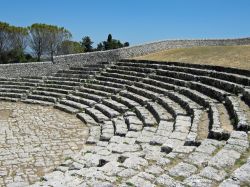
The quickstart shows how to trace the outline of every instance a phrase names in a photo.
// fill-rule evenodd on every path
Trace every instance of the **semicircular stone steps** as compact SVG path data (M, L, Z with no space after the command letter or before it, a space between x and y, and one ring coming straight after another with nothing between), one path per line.
M174 63L125 60L120 62L104 63L79 67L72 67L68 70L60 70L54 75L47 77L8 79L0 78L0 99L8 98L9 100L51 105L56 108L75 115L89 127L89 136L86 142L88 146L77 155L67 160L50 173L45 175L40 182L36 183L32 186L215 186L240 185L249 184L249 159L250 155L248 130L250 126L249 95L250 78L246 71L226 68L224 72L222 68Z

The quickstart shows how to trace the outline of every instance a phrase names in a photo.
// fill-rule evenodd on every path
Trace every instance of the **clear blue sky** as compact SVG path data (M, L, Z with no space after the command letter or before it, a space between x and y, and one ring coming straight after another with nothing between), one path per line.
M95 44L106 39L108 34L112 33L113 37L123 41L128 41L132 44L136 44L166 39L193 38L219 38L242 37L250 36L250 0L0 0L1 9L0 14L0 21L4 21L14 25L23 26L27 26L33 23L42 23L53 24L63 26L72 32L74 40L78 41L84 36L89 35L94 40Z

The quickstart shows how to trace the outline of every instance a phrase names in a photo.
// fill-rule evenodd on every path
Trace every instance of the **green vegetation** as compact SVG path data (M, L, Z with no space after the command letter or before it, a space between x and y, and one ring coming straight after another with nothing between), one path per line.
M40 61L42 55L46 56L50 56L50 58L53 62L53 56L57 53L59 46L61 46L63 41L71 37L71 33L67 30L62 27L52 25L42 24L36 23L28 27L18 27L10 25L4 22L0 22L0 63L26 62L29 61ZM36 57L37 58L33 58L31 54L24 51L28 46Z
M53 57L56 53L58 48L61 46L62 42L70 38L71 38L71 33L67 30L62 27L54 26L55 25L37 24L37 23L32 25L28 28L30 35L30 46L31 48L35 53L39 62L41 58L41 55L46 54L50 56L51 61L53 61Z
M97 48L92 47L93 42L89 36L82 37L82 41L79 42L71 40L72 36L70 32L63 27L59 27L55 25L51 25L38 23L33 24L27 27L16 27L0 21L0 63L16 63L23 62L40 61L44 59L49 59L53 62L53 55L61 55L79 53L115 49L129 46L129 42L121 43L120 40L112 39L112 35L110 33L107 40L98 44Z
M130 186L136 186L134 184L130 182L126 182L127 185Z
M0 22L0 62L10 62L25 61L28 59L33 59L29 56L25 56L24 49L26 48L27 44L27 40L28 32L27 28L18 27L12 26L7 23L3 22Z
M65 161L70 160L72 160L72 157L65 157L64 161L65 159Z
M181 176L172 177L176 180L179 181L184 181L185 179L185 177Z
M204 64L221 66L238 68L250 70L250 46L211 46L207 47L198 47L188 48L172 49L146 55L145 56L137 57L136 59L144 60L167 61L173 61L189 63L198 64Z
M86 52L92 52L93 50L93 46L91 45L95 42L92 42L91 38L88 36L84 36L86 37L83 37L81 42L80 42L82 47L85 53Z
M47 179L43 177L41 177L39 181L41 181L39 182L47 181Z
M79 42L68 40L66 40L62 42L61 46L59 46L57 53L59 55L69 54L78 53L83 53L84 51L84 50Z
M119 185L122 181L122 177L118 176L116 177L116 181Z
M116 49L124 47L128 47L129 46L129 42L121 43L121 41L116 39L113 39L111 34L109 34L107 40L102 42L98 44L97 49L99 51L107 50Z

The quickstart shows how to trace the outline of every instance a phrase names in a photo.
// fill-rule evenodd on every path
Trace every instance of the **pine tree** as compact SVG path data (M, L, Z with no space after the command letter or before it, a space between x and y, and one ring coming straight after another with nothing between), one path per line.
M86 36L82 38L81 44L82 48L83 46L84 52L89 52L93 51L93 49L92 44L95 42L92 42L91 38L88 36Z

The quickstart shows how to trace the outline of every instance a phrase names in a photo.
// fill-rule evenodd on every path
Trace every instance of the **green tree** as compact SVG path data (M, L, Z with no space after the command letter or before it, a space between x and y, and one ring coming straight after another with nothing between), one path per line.
M97 46L97 50L96 48L97 51L101 51L105 50L103 42L100 42Z
M65 40L65 42L64 40L60 46L59 46L58 50L58 54L62 55L67 54L83 53L84 51L84 50L79 42L69 40Z
M129 47L130 46L129 42L126 42L122 45L125 47Z
M9 24L4 22L0 22L0 53L2 53L6 48L7 41L8 35L7 37L8 33L7 31L8 31Z
M9 24L4 22L0 22L0 61L1 63L5 62L7 57L6 58L6 54L9 50L11 45L10 42L10 26Z
M26 48L28 43L27 44L28 34L28 29L24 27L13 27L12 25L11 29L12 37L13 42L12 40L12 46L15 50L16 49L23 51Z
M71 38L71 33L67 30L65 28L52 25L42 24L36 23L28 27L30 35L30 46L33 51L37 57L38 61L42 60L41 59L41 56L45 54L51 57L51 61L53 61L53 57L57 52L57 50L64 40Z
M113 39L112 40L112 36L113 35L109 34L107 40L108 43L111 43Z
M3 22L0 22L0 62L2 63L15 62L20 62L25 61L25 58L24 51L27 45L27 39L28 33L27 28L19 27L12 26L7 23Z
M108 40L103 42L104 48L106 50L107 50L113 49L113 41L112 36L113 35L109 34L107 39Z
M27 46L28 34L28 29L23 27L15 27L13 26L10 28L11 32L11 53L13 54L12 57L13 57L12 61L19 62L21 62L26 61L24 52Z
M57 50L62 43L62 42L71 38L72 37L71 33L67 30L65 28L52 25L46 25L46 36L45 34L46 40L46 46L48 46L46 52L47 50L48 55L50 55L50 58L53 63L53 57L57 52Z
M32 49L36 56L38 61L40 61L42 56L46 50L46 25L44 24L34 23L36 24L33 24L29 27L28 28L30 36L30 48Z
M116 49L120 48L125 47L125 45L120 42L122 41L115 39L113 39L111 34L109 34L107 40L102 42L102 43L99 44L99 47L96 48L99 50L107 50ZM127 42L125 42L126 46L128 45L130 44Z
M93 50L92 44L95 42L92 42L91 38L89 36L85 36L84 38L83 36L81 43L80 41L82 48L83 46L84 52L92 52Z

